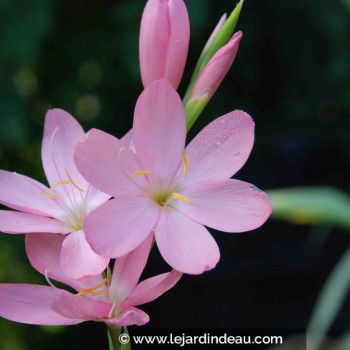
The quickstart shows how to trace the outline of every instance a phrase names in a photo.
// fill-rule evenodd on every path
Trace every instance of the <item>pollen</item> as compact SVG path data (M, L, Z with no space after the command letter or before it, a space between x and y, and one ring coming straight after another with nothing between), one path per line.
M176 193L172 193L172 198L176 199L181 200L188 204L193 204L193 202L191 200L184 196L180 194Z
M138 176L142 175L146 175L150 173L150 171L146 170L142 170L138 171L134 173L131 175L130 176L131 179L133 179L137 177Z
M182 156L183 166L183 176L187 176L186 175L188 171L188 164L186 156L184 151L182 151L181 156Z
M103 286L107 283L107 279L103 279L101 282L94 287L90 288L84 289L80 292L74 295L77 296L82 296L87 294L91 294L95 296L99 295L103 295L108 293L108 291L107 289L99 291L95 291L98 289Z
M70 181L69 183L71 184L77 189L81 192L84 192L84 190L77 185L76 184L69 174L68 169L69 168L65 167L65 171L67 176L69 180L66 181Z

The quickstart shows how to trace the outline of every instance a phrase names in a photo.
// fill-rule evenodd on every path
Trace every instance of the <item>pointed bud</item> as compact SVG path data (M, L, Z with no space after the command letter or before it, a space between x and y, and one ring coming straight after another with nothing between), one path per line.
M183 0L148 0L142 16L140 34L139 49L140 53L140 66L143 85L145 87L155 80L162 79L168 79L176 90L181 80L187 58L190 34L190 27L188 13Z
M235 33L228 43L219 50L216 53L208 63L204 69L199 76L193 87L190 97L190 101L191 99L202 98L205 94L209 101L216 91L232 65L236 56L238 50L239 44L243 34L240 30L239 32Z

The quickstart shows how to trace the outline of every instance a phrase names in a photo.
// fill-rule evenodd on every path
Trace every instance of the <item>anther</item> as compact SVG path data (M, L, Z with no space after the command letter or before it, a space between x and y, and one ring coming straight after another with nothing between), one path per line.
M140 175L146 175L150 173L150 171L146 170L142 170L138 171L134 173L131 175L130 176L131 179L133 179Z
M180 194L176 193L172 193L172 198L176 199L181 200L188 204L193 204L193 202L191 200L184 196Z
M107 294L109 290L95 291L107 283L107 279L103 279L99 284L94 287L90 288L84 289L80 292L74 295L77 296L82 296L86 294L99 295Z
M188 164L187 159L185 153L185 151L182 151L181 156L182 156L183 166L184 170L183 168L183 176L187 176L186 175L188 171Z

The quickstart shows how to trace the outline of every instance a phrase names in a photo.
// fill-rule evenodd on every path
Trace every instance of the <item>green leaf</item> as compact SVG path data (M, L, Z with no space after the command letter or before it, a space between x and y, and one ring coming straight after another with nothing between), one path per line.
M307 330L308 337L307 338L307 350L318 350L326 336L327 333L346 299L348 293L350 288L350 247L348 249L331 273L328 279L322 289L311 317Z
M318 224L328 224L348 229L350 229L350 197L340 190L329 187L296 187L292 188L285 188L267 191L271 201L273 209L272 218L276 219L285 220L297 224L303 224L307 225Z

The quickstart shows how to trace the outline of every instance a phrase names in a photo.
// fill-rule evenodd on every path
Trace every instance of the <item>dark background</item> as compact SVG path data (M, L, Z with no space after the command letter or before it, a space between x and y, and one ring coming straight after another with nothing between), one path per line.
M235 109L243 109L252 115L256 123L256 141L252 155L237 177L265 189L306 185L332 185L349 192L350 166L350 5L348 0L246 0L237 29L244 33L237 58L228 76L191 132L189 138L216 117ZM45 181L41 166L40 149L44 117L48 108L57 107L67 110L79 120L86 129L97 127L120 137L131 127L134 104L142 89L138 64L138 38L139 24L145 1L79 0L1 0L0 5L0 164L2 169L11 170ZM300 226L269 220L262 228L245 234L213 233L221 249L222 257L216 269L201 276L185 276L175 288L157 300L142 307L152 317L148 327L185 328L217 327L230 328L305 328L320 290L331 270L350 244L349 232L329 226ZM6 350L49 349L102 349L107 347L104 324L88 323L67 328L27 326L0 320L0 348ZM232 10L235 4L232 0L187 0L191 24L191 45L186 70L179 92L183 95L200 52L221 15ZM11 236L3 234L0 238L0 282L45 283L44 278L31 268L24 253L23 235ZM350 321L350 301L344 305L330 333L336 337L348 330ZM144 276L149 276L169 269L154 249Z

